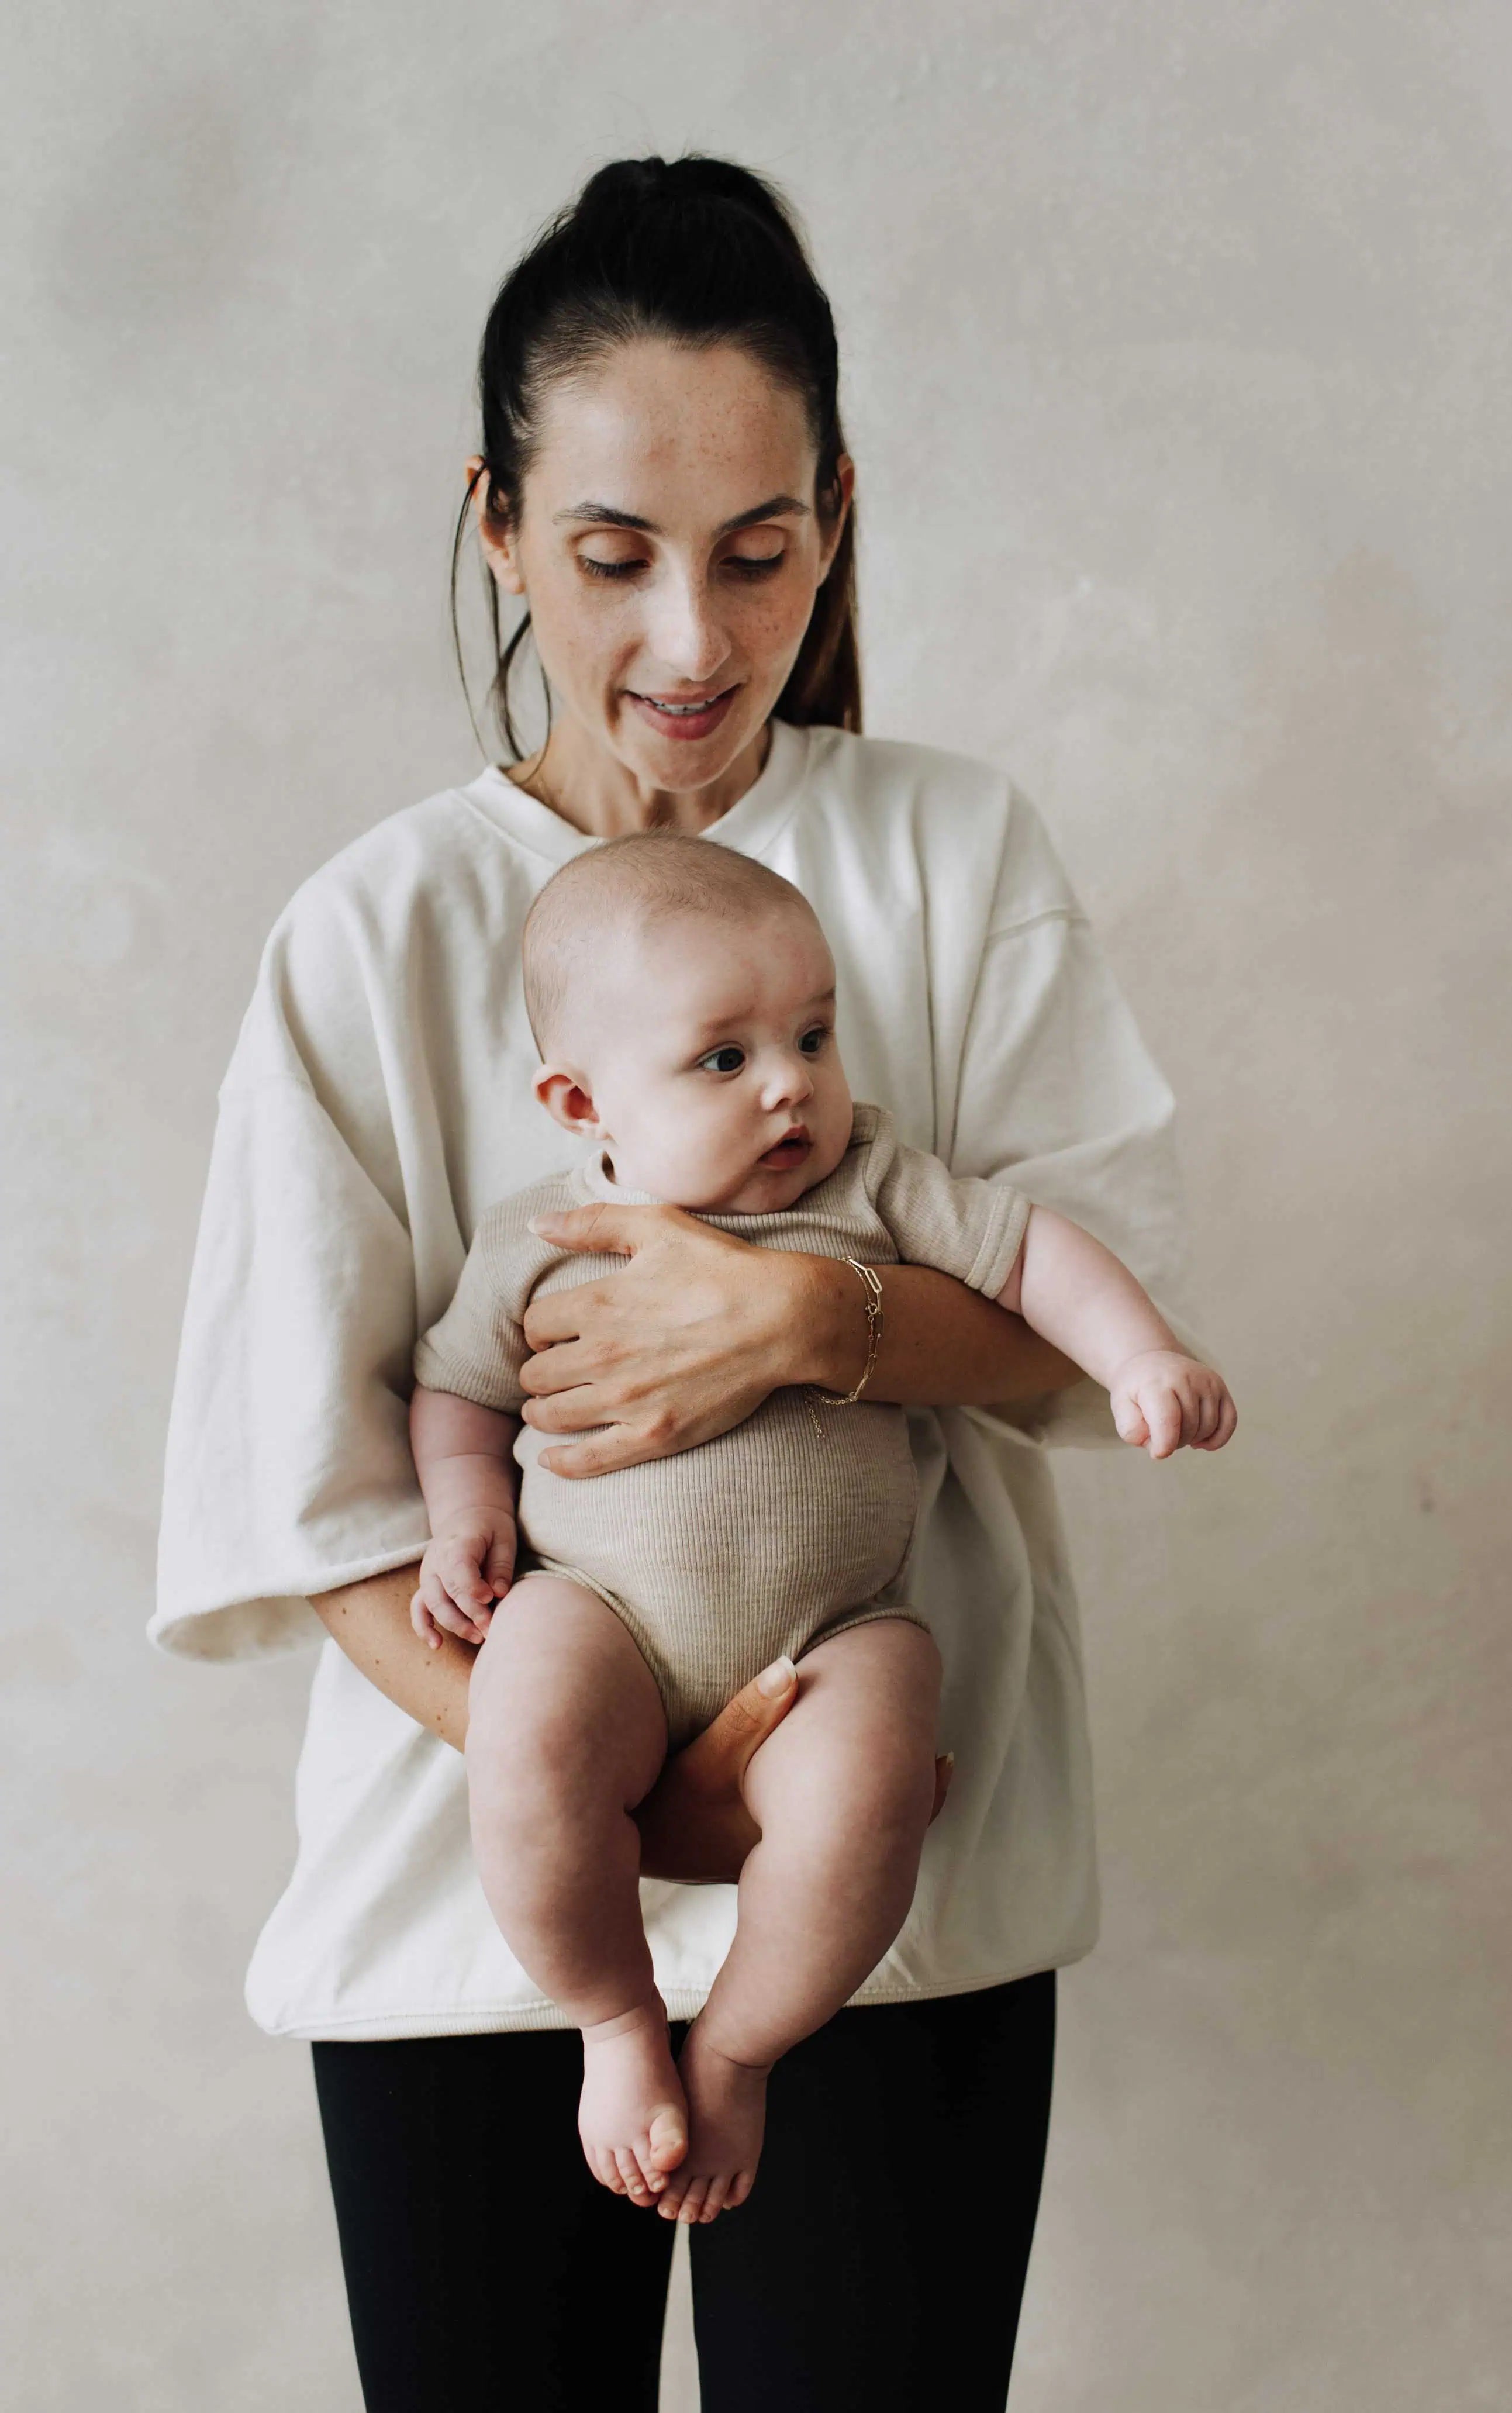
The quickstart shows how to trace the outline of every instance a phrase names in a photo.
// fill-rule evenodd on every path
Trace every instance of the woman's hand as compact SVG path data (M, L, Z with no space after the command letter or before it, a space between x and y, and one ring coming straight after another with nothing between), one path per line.
M743 1777L750 1758L796 1701L799 1686L793 1662L782 1658L762 1672L733 1699L711 1725L667 1761L656 1785L633 1813L642 1836L642 1873L644 1876L689 1882L734 1882L761 1833L743 1799ZM953 1769L952 1758L937 1759L933 1820L942 1808Z
M623 1271L534 1299L526 1310L523 1331L533 1352L521 1369L525 1421L541 1433L566 1434L607 1425L613 1432L543 1452L541 1462L557 1475L589 1475L683 1451L743 1423L775 1387L793 1381L803 1331L817 1318L808 1255L754 1247L673 1206L596 1204L537 1219L531 1227L558 1246L627 1255Z
M811 1383L842 1393L854 1385L867 1359L866 1294L852 1267L837 1259L756 1247L673 1206L602 1203L537 1218L533 1228L558 1247L623 1253L630 1262L611 1276L535 1298L526 1311L523 1329L533 1352L521 1369L525 1421L541 1433L564 1436L603 1426L594 1439L544 1450L541 1462L558 1475L587 1476L687 1449L739 1424L777 1387ZM936 1268L900 1264L884 1267L884 1332L866 1398L892 1403L997 1405L1039 1399L1079 1379L1079 1369L1017 1317Z

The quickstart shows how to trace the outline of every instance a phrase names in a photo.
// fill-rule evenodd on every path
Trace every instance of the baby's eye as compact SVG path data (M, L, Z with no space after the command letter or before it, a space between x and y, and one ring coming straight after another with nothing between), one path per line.
M830 1034L827 1026L816 1026L804 1035L799 1045L809 1055L818 1055Z
M718 1072L729 1073L739 1070L745 1061L744 1051L731 1043L713 1051L700 1060L700 1067L708 1066Z

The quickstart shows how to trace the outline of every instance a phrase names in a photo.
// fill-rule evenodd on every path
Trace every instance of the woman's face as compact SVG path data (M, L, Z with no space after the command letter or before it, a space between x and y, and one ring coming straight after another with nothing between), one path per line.
M646 340L620 346L586 376L553 385L543 399L540 437L515 526L502 543L491 540L476 492L481 535L496 578L509 592L527 598L539 657L575 740L606 749L639 783L662 790L697 790L717 779L763 729L788 678L838 540L854 472L842 458L840 518L822 525L814 498L816 457L801 399L734 346L692 350Z

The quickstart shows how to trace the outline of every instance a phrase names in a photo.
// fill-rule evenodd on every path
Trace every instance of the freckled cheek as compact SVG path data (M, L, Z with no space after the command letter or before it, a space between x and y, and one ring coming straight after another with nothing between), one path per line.
M764 598L749 606L740 620L740 641L752 659L776 659L794 648L801 642L813 604L808 589L778 597Z
M532 601L532 621L538 652L549 674L568 691L583 695L622 684L620 673L634 658L642 641L639 618L633 601L580 596L572 586L543 581Z

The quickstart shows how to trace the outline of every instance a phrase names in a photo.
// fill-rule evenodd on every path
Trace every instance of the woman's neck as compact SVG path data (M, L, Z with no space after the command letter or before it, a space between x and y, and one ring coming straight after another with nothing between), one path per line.
M596 745L570 721L555 725L542 750L506 771L506 776L585 835L606 838L633 832L664 829L699 833L719 820L753 786L765 765L771 743L771 725L766 722L717 778L697 790L662 789L642 780L606 748Z

